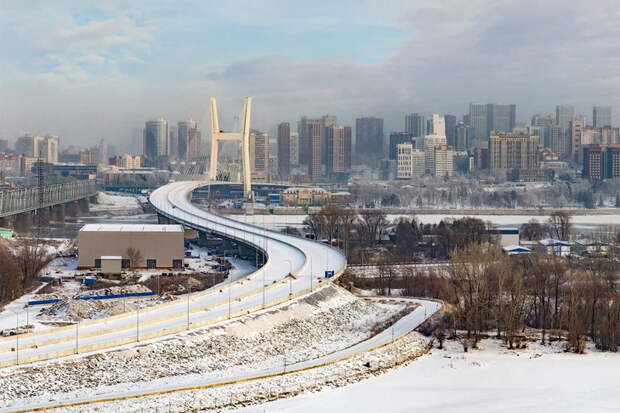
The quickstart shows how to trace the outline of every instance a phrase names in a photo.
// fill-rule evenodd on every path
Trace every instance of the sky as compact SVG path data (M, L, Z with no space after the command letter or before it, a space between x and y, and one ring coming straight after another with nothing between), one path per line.
M302 1L267 0L191 1L67 1L0 0L0 136L12 140L26 133L59 134L62 147L71 144L89 146L101 139L123 146L140 137L145 120L163 116L172 123L189 118L199 121L205 131L209 128L209 96L218 98L221 125L233 127L233 118L241 112L244 96L253 96L252 127L270 132L279 121L295 122L301 116L337 115L340 124L354 125L356 116L384 116L386 133L403 129L405 112L466 114L470 102L517 103L517 121L528 122L533 113L553 113L557 104L574 104L577 112L591 117L592 105L612 105L615 123L620 125L620 8L617 0L440 0L324 0Z

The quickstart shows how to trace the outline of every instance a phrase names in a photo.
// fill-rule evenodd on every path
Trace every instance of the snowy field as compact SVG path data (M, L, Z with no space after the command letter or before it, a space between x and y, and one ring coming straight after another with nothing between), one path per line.
M593 352L583 355L564 353L558 349L531 344L528 350L508 351L493 340L486 340L481 343L482 350L463 353L460 346L453 342L448 342L448 350L435 350L406 366L346 387L308 394L233 411L237 413L281 412L287 413L344 412L373 412L390 413L413 412L503 412L509 413L534 412L555 413L578 412L608 412L620 410L620 395L618 391L618 379L620 375L620 354Z
M260 226L265 226L269 229L280 229L286 226L301 226L307 215L257 215L253 216L237 215L230 215L229 217L236 220L253 224ZM524 215L473 215L473 217L478 218L484 221L489 221L497 226L506 226L515 227L534 219L542 223L548 222L548 216ZM574 225L578 228L591 229L601 225L620 224L620 214L614 215L576 215L571 217ZM452 218L456 219L471 215L421 214L415 216L419 222L427 224L438 224L442 219ZM386 218L391 221L401 217L409 218L413 215L395 215L389 214Z
M97 197L97 203L90 204L90 212L121 212L126 213L132 211L141 212L142 209L136 197L132 195L126 194L122 195L108 192L98 192Z
M28 366L0 369L0 408L54 400L65 401L100 394L124 392L140 389L146 391L172 385L189 385L212 378L217 379L237 374L241 375L267 369L281 369L285 359L290 364L319 357L349 347L371 337L375 328L398 313L413 308L410 304L399 302L371 302L360 299L335 286L329 286L294 302L262 313L223 323L219 326L137 346L129 346L117 351L69 358L61 361L40 363ZM107 411L126 411L127 407L95 405L95 409ZM139 399L129 401L128 406L147 406L154 401ZM425 341L416 336L409 340L419 351ZM206 400L217 403L218 392L206 395ZM184 397L184 393L174 393L170 398ZM357 361L359 371L366 371L361 362ZM425 313L417 314L422 320ZM79 412L91 409L82 407ZM312 385L319 381L312 381L307 384ZM405 357L409 352L400 352Z

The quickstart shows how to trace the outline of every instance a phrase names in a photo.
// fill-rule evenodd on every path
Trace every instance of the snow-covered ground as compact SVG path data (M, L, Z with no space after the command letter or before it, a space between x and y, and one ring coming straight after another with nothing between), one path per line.
M358 298L335 286L330 286L272 310L223 323L218 326L167 339L102 354L70 358L62 361L0 370L0 385L3 389L0 399L0 407L27 405L38 402L74 400L78 397L91 397L96 394L113 394L142 390L160 389L167 386L179 386L243 375L265 370L280 371L285 360L289 365L346 350L370 337L377 326L413 304L401 301L372 302ZM410 322L419 324L426 316L426 310L409 315ZM97 405L110 411L126 411L127 407L121 408ZM415 337L413 342L423 347L425 341ZM378 343L390 337L374 336ZM140 399L129 402L132 407L141 403ZM403 334L403 330L396 327L396 334ZM361 371L368 370L358 361Z
M118 194L107 192L98 192L97 197L97 203L90 204L90 211L94 212L98 212L102 211L107 212L123 212L123 213L131 211L141 212L142 209L137 199L134 195L126 194Z
M481 350L463 353L461 346L453 342L448 342L448 350L435 350L410 364L387 373L346 387L280 400L262 405L235 410L236 413L280 412L285 413L312 413L322 411L345 412L383 412L387 413L408 412L539 412L550 413L581 412L607 412L620 410L620 394L618 390L618 380L620 372L620 354L593 352L583 355L562 352L557 348L531 344L527 350L509 351L494 340L484 340L481 344Z
M251 223L260 226L265 226L269 229L281 229L287 226L301 226L307 215L257 215L253 216L239 215L229 215L230 218L243 222ZM489 221L495 225L500 226L515 226L523 224L533 219L543 223L548 222L548 216L524 215L492 215L473 215L473 217L478 218L484 221ZM572 223L578 228L588 229L602 225L616 224L620 223L620 214L614 215L576 215L572 216ZM442 219L453 218L461 218L467 215L451 214L420 214L415 216L419 222L427 224L438 224ZM391 221L401 217L406 217L410 219L411 215L394 215L390 214L386 218Z

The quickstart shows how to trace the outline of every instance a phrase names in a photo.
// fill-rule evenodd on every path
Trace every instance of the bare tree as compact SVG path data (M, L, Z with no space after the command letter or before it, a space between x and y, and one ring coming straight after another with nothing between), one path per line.
M566 211L555 211L550 214L548 229L550 237L561 240L569 240L572 228L571 217Z
M125 255L130 262L130 268L135 269L142 266L144 259L140 250L131 247L126 250Z

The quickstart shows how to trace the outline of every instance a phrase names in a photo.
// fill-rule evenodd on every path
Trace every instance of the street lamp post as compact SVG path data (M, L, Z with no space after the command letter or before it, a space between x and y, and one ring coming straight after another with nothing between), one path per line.
M12 311L15 313L16 317L16 361L16 365L19 365L19 319L18 312L16 311Z
M189 276L188 278L188 286L187 305L187 330L189 330L190 324L190 319L189 321L190 315L190 300L191 290L191 286L189 282Z

